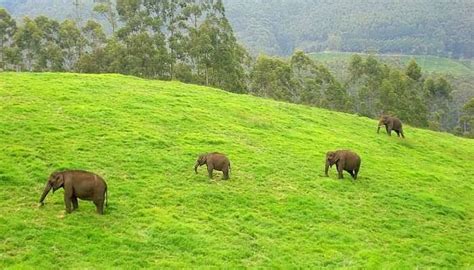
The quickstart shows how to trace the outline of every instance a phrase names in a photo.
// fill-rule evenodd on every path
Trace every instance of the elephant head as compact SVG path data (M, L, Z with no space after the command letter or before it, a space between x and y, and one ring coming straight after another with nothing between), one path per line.
M340 158L338 154L335 152L331 152L331 151L326 153L326 158L325 171L325 175L328 176L328 172L330 166L331 167L338 162Z
M203 165L207 163L207 154L201 154L198 158L195 165L194 169L197 175L197 172L198 174L197 169L198 167Z
M53 193L58 189L64 186L64 178L63 174L59 172L56 172L51 174L45 187L42 195L39 202L40 202L42 205L45 198L51 189L53 189Z
M389 124L388 121L389 123L389 117L385 115L381 116L381 117L379 121L377 132L378 134L380 130L380 128L381 126Z

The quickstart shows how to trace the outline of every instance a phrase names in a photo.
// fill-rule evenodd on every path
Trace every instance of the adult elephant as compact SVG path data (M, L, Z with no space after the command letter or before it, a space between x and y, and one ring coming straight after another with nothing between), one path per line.
M389 136L391 136L391 132L392 130L396 132L399 138L400 136L405 139L402 126L402 122L397 118L396 117L388 116L385 115L380 118L378 126L377 133L379 133L380 129L380 127L384 125L386 127L386 131Z
M197 175L197 168L205 164L206 164L208 172L209 178L212 179L213 170L223 171L223 180L228 180L229 178L229 172L231 168L231 165L229 160L225 155L221 153L214 152L212 153L207 153L199 155L199 156L194 167L194 169Z
M78 199L93 201L99 214L103 214L104 210L104 200L107 207L107 185L103 178L94 173L80 170L67 170L65 171L55 172L51 174L45 187L42 195L39 201L41 205L44 205L44 199L52 188L53 192L60 188L64 188L64 200L66 208L66 212L69 213L78 208Z
M337 170L339 179L343 179L343 172L344 170L350 173L352 177L356 180L360 168L361 162L361 158L355 153L348 150L339 150L327 152L326 156L325 171L325 175L329 177L328 172L330 166L336 165Z

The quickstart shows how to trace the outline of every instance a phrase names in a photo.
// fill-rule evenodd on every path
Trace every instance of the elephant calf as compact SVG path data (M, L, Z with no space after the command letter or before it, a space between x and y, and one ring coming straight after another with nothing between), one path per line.
M69 213L78 208L78 202L77 198L84 200L92 200L96 206L98 213L102 215L104 210L104 201L106 201L105 205L107 206L107 201L105 200L107 196L107 183L99 176L90 172L78 170L65 170L67 171L56 172L52 173L49 178L39 202L44 206L44 199L52 188L54 193L59 188L64 188L64 200L66 208L66 212Z
M405 138L404 135L401 121L398 118L389 116L382 116L380 119L378 126L377 133L379 133L380 127L385 124L387 134L391 137L391 132L392 130L396 132L398 137L400 137Z
M223 154L215 152L213 153L209 153L201 154L198 158L197 160L194 168L197 175L197 168L205 164L207 165L208 175L209 173L209 178L212 179L212 176L213 170L223 171L223 180L225 180L229 179L229 172L231 167L229 159Z
M329 177L328 172L329 167L332 167L335 163L338 173L338 178L341 179L343 178L343 172L344 170L350 173L352 177L356 180L360 167L361 162L361 158L355 153L348 150L338 150L331 152L327 152L326 156L325 175Z

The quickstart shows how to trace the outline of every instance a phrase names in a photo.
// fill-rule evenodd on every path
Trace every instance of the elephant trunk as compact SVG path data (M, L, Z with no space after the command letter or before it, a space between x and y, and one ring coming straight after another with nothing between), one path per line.
M381 126L379 125L377 129L377 133L379 133L380 129Z
M328 172L330 165L328 160L326 160L325 169L325 176L329 176L328 173Z
M39 201L42 205L45 198L49 192L52 188L52 185L48 182L45 187L42 195Z
M198 166L199 168L199 163L197 162L194 167L195 173L197 174L198 173L197 170Z

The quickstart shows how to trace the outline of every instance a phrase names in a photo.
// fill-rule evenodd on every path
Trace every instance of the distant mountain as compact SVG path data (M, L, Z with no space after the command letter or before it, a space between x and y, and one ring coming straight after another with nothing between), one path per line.
M238 38L254 53L263 52L271 54L286 55L297 49L313 52L329 50L357 52L368 52L435 55L462 58L474 58L474 1L468 0L447 1L443 0L382 0L378 1L352 0L331 1L323 0L224 0L228 17L233 26ZM30 15L34 16L42 14L61 19L78 17L84 19L92 17L99 18L91 11L95 0L79 0L80 6L76 10L71 0L0 0L0 5L5 7L16 16Z
M98 20L99 16L92 11L94 4L98 0L78 0L79 5L76 7L73 0L0 0L0 7L5 7L13 16L17 17L30 16L34 17L43 15L57 19L62 20L69 18L74 19L78 18L84 20L91 18Z
M386 53L439 55L470 58L474 57L474 1L470 0L447 1L441 0L380 0L376 1L354 0L329 1L325 0L243 0L226 0L227 13L239 38L253 50L276 54L289 54L297 48L312 52L330 50L358 52L371 51Z

